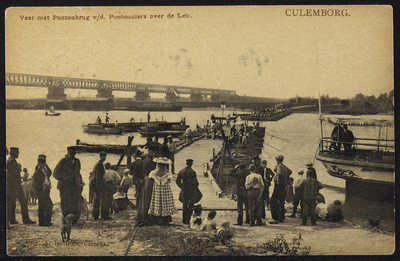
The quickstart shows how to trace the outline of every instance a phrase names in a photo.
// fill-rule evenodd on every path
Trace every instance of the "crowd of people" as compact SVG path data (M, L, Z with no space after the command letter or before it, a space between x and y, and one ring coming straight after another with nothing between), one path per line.
M155 224L168 225L172 220L171 216L177 213L170 184L173 180L176 147L170 136L165 138L161 145L156 137L153 141L150 137L145 146L147 150L146 154L137 148L133 156L133 162L121 175L106 162L107 152L99 152L99 159L95 164L89 178L89 201L93 206L91 215L94 220L107 220L111 219L110 215L127 209L129 205L137 208L136 226L142 226ZM230 174L236 181L235 188L238 215L236 225L243 225L243 221L251 226L260 226L265 225L266 209L271 212L272 219L271 224L284 222L286 215L285 202L292 202L294 211L288 217L295 218L299 206L303 225L307 224L308 215L312 225L316 224L317 216L324 220L337 222L344 219L340 209L341 202L335 200L334 204L326 205L323 196L318 192L323 186L317 179L317 174L311 163L307 164L307 170L299 169L297 177L291 177L292 171L283 164L284 157L280 155L275 158L277 164L273 170L267 167L268 163L257 156L252 158L252 163L248 167L243 163L236 166ZM38 217L40 226L52 226L51 219L53 211L53 205L50 195L51 185L50 180L51 174L58 181L57 188L60 194L60 203L62 215L74 214L74 225L78 222L82 213L81 201L85 205L82 193L84 183L80 172L81 168L80 160L76 156L76 146L67 147L67 155L59 161L53 172L46 163L46 155L39 154L32 181L32 185L38 197ZM192 168L193 159L187 159L185 168L179 171L174 181L181 190L179 199L183 206L182 217L182 223L199 230L205 230L209 231L216 226L213 221L216 214L210 212L207 219L201 217L201 211L195 205L202 198L196 173ZM18 148L10 148L10 155L7 160L7 224L17 224L15 217L16 200L20 202L22 219L24 224L32 224L37 223L29 218L26 198L24 195L21 182L27 178L25 173L21 180L21 166L16 160L19 154ZM135 186L136 205L131 204L126 196L131 185ZM270 188L273 184L273 190L270 198ZM242 126L240 130L246 131L246 126Z
M273 220L269 221L270 225L284 222L286 215L285 201L293 204L293 210L292 214L286 217L295 218L299 206L302 220L301 225L307 225L307 220L310 215L311 224L315 225L318 217L323 220L337 222L344 219L340 207L341 203L338 199L334 203L327 206L323 195L318 191L323 188L322 183L318 181L316 172L311 163L306 164L307 168L306 177L304 177L304 169L299 169L297 177L291 177L292 171L283 164L284 157L281 155L275 157L276 165L273 171L267 167L267 160L261 161L258 156L252 158L252 164L247 167L244 163L237 165L229 175L236 179L235 190L238 214L237 221L234 225L243 225L243 212L245 212L245 222L251 226L261 226L266 224L262 221L266 218L265 211L266 208L271 211L271 216ZM269 187L274 184L272 195L270 198Z

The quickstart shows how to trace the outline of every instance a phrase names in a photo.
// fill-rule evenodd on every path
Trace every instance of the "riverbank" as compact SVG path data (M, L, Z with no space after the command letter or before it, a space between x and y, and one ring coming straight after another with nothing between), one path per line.
M17 220L21 223L13 226L7 231L7 254L11 256L147 256L204 255L208 256L221 255L276 255L276 253L263 251L258 245L282 235L289 242L301 232L301 246L310 247L310 255L389 255L395 250L395 233L365 227L348 222L334 223L318 221L316 226L300 226L300 218L286 219L284 223L252 227L248 225L234 226L236 235L228 246L217 244L211 245L207 248L190 243L190 238L205 238L205 232L191 231L188 226L181 223L181 211L174 215L171 225L166 227L153 226L136 228L134 221L137 211L132 209L112 215L113 220L103 221L94 221L90 216L88 221L85 216L72 228L71 241L62 244L60 232L61 214L59 204L55 204L51 227L41 227L36 224L32 225L23 225L19 211L19 206L17 206ZM236 220L236 211L217 211L216 221L218 226L226 219L233 225ZM29 205L30 218L37 221L37 205ZM266 222L271 219L268 211ZM205 210L203 215L208 214Z

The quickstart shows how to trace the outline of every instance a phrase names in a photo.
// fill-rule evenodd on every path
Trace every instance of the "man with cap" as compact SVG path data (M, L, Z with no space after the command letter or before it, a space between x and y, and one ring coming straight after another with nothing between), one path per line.
M81 164L79 159L75 158L76 152L76 146L71 146L67 148L68 152L66 156L59 161L55 168L53 172L53 177L58 180L57 188L60 192L60 200L61 210L64 217L65 217L69 214L74 214L75 216L73 222L74 224L79 220L81 212L78 203L81 199L81 194L83 185L82 178L81 173L80 175Z
M277 165L274 170L276 174L275 179L274 177L275 185L274 190L271 199L271 212L272 218L276 221L283 222L285 218L285 202L287 190L286 189L289 184L289 177L293 172L282 163L284 158L282 155L278 155L275 159L276 159Z
M16 159L19 155L19 149L15 147L10 147L10 155L6 163L6 173L7 195L7 226L9 221L10 224L18 224L18 223L15 217L16 202L17 198L21 207L21 213L24 224L33 224L37 222L30 220L28 212L27 201L23 192L20 173L21 171L21 164L17 163Z
M301 210L303 210L301 199L301 194L298 188L299 188L300 184L305 180L304 171L302 168L298 170L298 175L293 184L294 191L293 204L293 214L287 217L294 218L296 217L297 206L298 208L298 206L300 202Z
M98 220L101 213L101 219L106 220L111 219L109 216L109 212L110 206L108 205L109 201L107 196L104 177L105 173L105 168L103 164L105 162L107 153L103 151L99 153L100 159L95 165L93 169L90 181L91 187L94 193L93 204L92 216L94 220Z
M35 169L35 173L33 175L32 182L32 186L36 193L38 197L38 212L39 226L52 226L51 220L53 207L53 203L50 197L50 192L51 188L50 177L53 173L46 163L46 155L40 154L37 161L38 163Z
M269 168L267 166L267 161L262 159L261 164L263 168L263 178L265 187L264 190L263 195L263 199L268 209L269 211L270 209L270 200L269 189L271 185L273 177L275 176L274 172Z
M199 184L197 179L196 172L192 168L193 163L193 159L187 159L186 164L187 166L180 171L176 180L176 183L181 190L180 194L179 199L183 204L183 215L182 222L189 225L193 207L195 203L197 203L194 197L194 191L198 189Z
M242 225L243 223L243 204L245 207L245 223L250 224L249 208L247 196L247 193L245 185L246 178L250 173L250 172L246 167L245 163L240 163L242 164L237 165L230 174L230 176L236 179L236 189L235 193L237 196L237 210L238 212L237 223L233 225Z
M245 186L247 190L247 195L249 208L250 224L251 226L258 225L263 225L266 224L262 222L262 205L263 200L262 198L264 187L264 183L261 175L255 172L257 168L253 164L249 166L250 174L246 178L245 182ZM257 223L254 222L257 221Z
M252 162L256 169L255 172L256 173L264 177L264 169L262 165L261 164L261 160L258 155L252 157ZM261 204L257 204L257 208L259 205L261 208L262 217L263 219L266 217L265 208L265 202L264 197L265 199L265 193L267 192L263 192L263 200L262 200ZM263 177L264 186L265 189L265 181Z
M307 172L309 169L312 173L313 171L313 175L315 176L315 179L317 179L317 174L315 168L314 169L313 164L310 160L306 165L307 169Z

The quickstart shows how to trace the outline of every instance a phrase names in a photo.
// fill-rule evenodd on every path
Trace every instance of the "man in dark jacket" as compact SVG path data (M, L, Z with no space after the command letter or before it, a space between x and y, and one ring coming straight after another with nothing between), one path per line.
M80 202L81 198L82 187L83 187L82 177L80 173L81 165L79 159L75 158L76 152L76 147L71 146L67 148L68 154L63 158L59 162L55 168L53 172L53 177L58 180L57 188L60 192L60 200L61 210L64 217L65 217L69 214L74 214L75 216L73 222L74 224L79 220L81 212L78 202Z
M230 174L230 176L236 179L236 192L235 190L237 197L237 208L238 212L237 223L233 225L242 225L243 223L243 204L245 207L245 215L246 213L245 223L250 224L249 207L247 198L247 194L245 184L246 178L250 173L250 172L246 167L245 163L240 163L242 164L237 165L234 169Z
M185 224L189 224L192 211L195 203L197 203L194 197L194 190L197 190L199 185L196 175L196 172L192 169L193 161L192 159L187 159L186 162L187 166L180 171L176 180L176 183L181 190L179 199L183 204L183 215L182 222Z
M276 221L283 222L285 218L285 202L287 191L286 189L289 184L289 177L293 172L282 163L284 158L282 155L278 155L275 159L276 159L277 165L274 170L276 174L275 179L275 185L270 204L271 204L271 212L272 218Z
M273 171L269 168L267 166L267 162L266 160L262 160L261 164L263 168L264 171L262 176L264 181L265 189L264 187L263 198L264 202L265 200L265 204L267 207L269 211L270 209L270 196L269 189L272 183L273 178L275 175Z
M50 192L51 188L50 177L53 173L46 163L46 156L42 154L38 156L38 165L36 166L34 176L33 174L32 186L36 193L38 197L38 212L39 226L52 226L51 220L53 207L53 203L50 197Z
M27 201L23 192L20 173L21 171L21 164L17 163L16 159L19 155L19 149L13 146L10 150L10 155L7 160L6 165L6 173L7 195L7 221L11 224L18 224L18 223L15 217L16 202L17 198L21 207L21 213L24 224L33 224L37 222L30 220L28 212Z
M133 183L135 186L136 190L135 194L136 202L136 208L139 204L140 196L144 183L142 160L141 155L142 157L142 152L139 150L137 150L134 157L135 161L131 163L129 171L130 175L132 175L132 179Z
M112 219L109 216L109 211L110 207L108 204L105 182L104 180L105 168L103 164L107 156L106 152L99 152L100 159L95 165L92 173L90 182L92 186L91 187L94 191L94 195L92 215L93 219L98 221L101 212L101 218L104 220Z
M312 171L308 170L307 173L307 179L306 179L299 185L298 189L302 196L303 205L302 218L302 222L301 224L305 226L307 223L307 218L310 213L311 219L311 224L314 225L316 224L316 213L315 209L317 204L317 197L320 189L324 187L321 182L318 181L313 175Z

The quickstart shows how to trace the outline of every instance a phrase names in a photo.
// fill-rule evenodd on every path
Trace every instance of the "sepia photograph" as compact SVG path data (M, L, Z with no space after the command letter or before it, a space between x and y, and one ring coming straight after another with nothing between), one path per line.
M394 255L395 250L395 159L393 7L389 5L305 5L241 6L11 7L5 10L5 97L6 195L4 204L6 211L6 254L11 257L106 256L268 256Z

